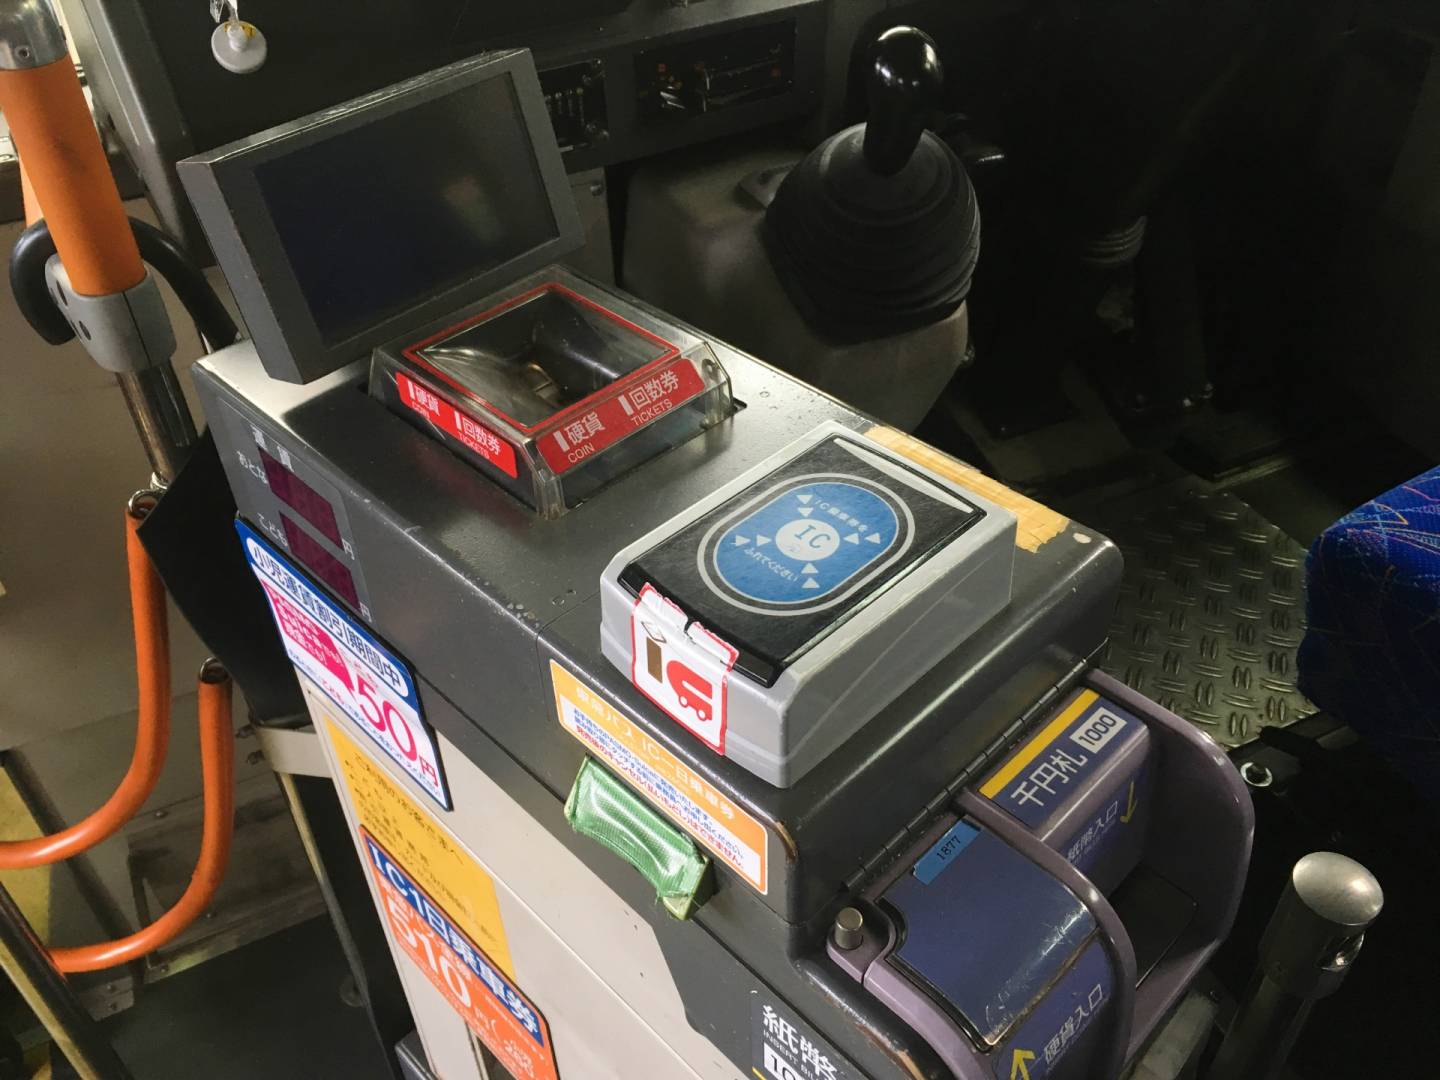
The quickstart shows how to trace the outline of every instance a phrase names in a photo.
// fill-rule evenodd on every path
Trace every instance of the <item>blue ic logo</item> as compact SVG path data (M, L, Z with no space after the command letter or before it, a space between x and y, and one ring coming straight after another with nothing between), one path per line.
M771 614L803 614L831 606L889 564L907 547L914 527L907 504L886 487L864 478L839 473L789 479L757 496L707 534L700 550L700 575L713 590L734 605Z

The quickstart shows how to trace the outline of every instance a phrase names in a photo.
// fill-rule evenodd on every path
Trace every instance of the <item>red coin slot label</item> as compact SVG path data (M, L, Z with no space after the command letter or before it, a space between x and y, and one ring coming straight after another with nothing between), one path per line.
M593 455L690 400L703 391L705 382L691 360L681 358L640 378L620 392L569 418L566 424L539 439L540 454L557 475L571 470Z
M513 478L517 477L517 461L515 448L508 441L437 393L420 384L402 372L396 372L396 380L402 402L413 411L423 416L495 467Z

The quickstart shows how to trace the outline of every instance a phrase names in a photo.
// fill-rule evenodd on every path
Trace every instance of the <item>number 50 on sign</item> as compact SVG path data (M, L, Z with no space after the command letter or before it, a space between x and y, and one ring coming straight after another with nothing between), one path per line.
M452 808L435 743L422 718L415 683L406 665L334 602L313 586L259 535L242 522L237 522L246 556L268 600L289 659L427 793L446 809Z

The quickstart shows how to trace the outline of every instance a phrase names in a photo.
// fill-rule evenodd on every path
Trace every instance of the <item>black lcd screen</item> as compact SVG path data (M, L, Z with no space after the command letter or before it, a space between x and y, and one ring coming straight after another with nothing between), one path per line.
M314 321L327 345L339 343L364 329L487 270L493 269L558 236L558 230L510 76L491 79L339 134L257 166L255 177Z

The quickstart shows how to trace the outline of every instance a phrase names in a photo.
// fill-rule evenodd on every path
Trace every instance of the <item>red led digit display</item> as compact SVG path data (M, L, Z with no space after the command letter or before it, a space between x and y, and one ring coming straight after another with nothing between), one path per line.
M308 485L263 449L257 447L265 474L272 492L283 502L294 510L337 547L344 547L334 509L327 499Z
M358 610L360 605L354 579L348 568L314 539L301 527L282 512L280 518L289 544L290 552L336 594Z

